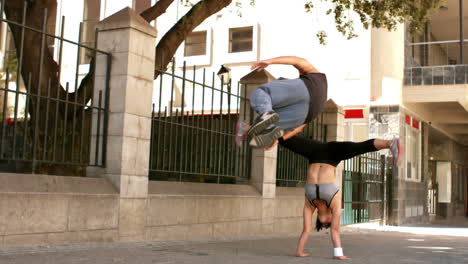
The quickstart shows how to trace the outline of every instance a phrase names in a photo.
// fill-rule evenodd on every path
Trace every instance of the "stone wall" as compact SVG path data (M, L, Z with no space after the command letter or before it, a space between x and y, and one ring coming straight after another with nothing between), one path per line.
M37 246L95 242L114 242L127 241L127 236L121 236L121 230L127 232L133 224L119 220L119 208L123 204L116 189L108 179L8 174L0 174L0 247L14 247ZM275 198L264 198L255 187L250 185L226 185L171 182L150 182L148 199L144 199L146 217L142 224L145 236L135 241L187 240L253 236L264 235L299 234L302 228L302 210L304 201L303 188L277 188Z
M226 185L168 182L151 182L148 201L147 234L147 240L151 241L166 240L184 240L248 236L280 234L297 234L301 231L302 225L303 192L302 188L287 188L293 190L283 190L278 187L276 198L263 198L253 186L247 185Z
M118 240L118 219L119 195L113 186L105 179L13 174L0 174L0 247L14 247L93 242L109 242Z

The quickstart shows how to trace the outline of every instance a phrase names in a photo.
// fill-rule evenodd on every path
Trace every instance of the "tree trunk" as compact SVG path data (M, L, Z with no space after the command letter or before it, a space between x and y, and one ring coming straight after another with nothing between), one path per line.
M55 153L57 161L62 162L70 161L71 156L77 157L76 149L81 148L85 149L89 148L88 140L82 140L82 135L78 136L76 132L72 132L73 128L81 128L83 123L88 127L90 122L90 110L85 110L82 106L74 104L75 100L82 105L90 100L93 94L94 68L91 64L90 72L83 80L75 92L69 93L61 86L58 78L60 68L47 46L46 35L24 28L24 40L21 42L22 27L13 23L9 23L16 49L17 57L22 52L21 70L20 74L24 81L25 87L29 95L27 108L30 119L27 132L21 135L27 138L26 143L27 158L40 160L44 157L51 158L52 153ZM26 11L26 26L43 31L44 15L45 10L56 10L56 0L29 0ZM21 0L15 1L6 1L4 7L6 18L19 24L23 23L23 10L25 2ZM38 163L34 172L60 171L64 174L75 174L76 166L72 168L58 164ZM84 129L78 133L84 132L84 139L89 139L89 129ZM52 144L56 132L59 140ZM88 157L83 155L82 160L86 161ZM64 100L70 102L66 108ZM47 12L49 16L54 12ZM72 146L71 142L74 142L76 146ZM78 142L83 145L77 147ZM43 154L46 147L46 155ZM72 155L72 147L75 151ZM80 121L78 126L76 120ZM66 142L65 147L62 142ZM41 98L36 95L40 94Z
M159 76L162 71L165 71L167 66L178 48L188 35L190 33L207 18L230 4L233 0L203 0L194 5L189 12L185 15L165 34L157 45L156 49L155 74L155 79Z

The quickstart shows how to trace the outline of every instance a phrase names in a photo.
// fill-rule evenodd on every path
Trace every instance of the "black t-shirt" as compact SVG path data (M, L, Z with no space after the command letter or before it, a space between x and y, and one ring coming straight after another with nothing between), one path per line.
M303 80L309 92L310 96L309 111L304 124L308 123L315 119L318 115L324 108L327 100L327 79L325 74L321 73L309 73L302 75L300 75L299 79Z

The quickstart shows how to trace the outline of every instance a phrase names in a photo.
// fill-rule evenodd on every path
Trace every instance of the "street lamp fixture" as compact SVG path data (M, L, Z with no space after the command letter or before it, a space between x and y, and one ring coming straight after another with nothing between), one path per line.
M229 67L222 65L221 66L221 67L217 74L218 76L222 81L224 85L226 85L230 84L231 78L231 69Z

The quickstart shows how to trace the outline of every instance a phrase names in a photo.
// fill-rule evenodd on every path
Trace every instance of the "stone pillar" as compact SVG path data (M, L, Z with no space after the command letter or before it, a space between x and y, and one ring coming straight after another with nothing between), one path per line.
M324 117L323 124L327 126L326 136L326 142L333 141L345 141L345 129L344 114L344 110L333 101L334 100L329 99L326 104L326 106L323 112ZM340 162L335 171L336 180L342 190L342 172L344 167L344 163Z
M252 149L251 182L262 195L265 198L274 198L276 189L276 177L277 155L277 147L275 147L267 152L262 149ZM259 86L275 79L268 71L264 70L260 72L252 72L240 79L240 82L242 86L241 96L244 97L249 98L253 90ZM249 101L242 100L241 105L240 116L245 118L246 123L250 124L252 120L251 112L252 112Z
M144 239L145 231L145 211L148 193L148 177L150 146L151 113L154 71L155 44L156 30L130 8L125 8L120 11L98 23L98 49L108 52L112 54L112 60L110 76L109 114L106 167L102 175L109 179L119 191L120 195L119 226L119 236L121 241L138 241ZM106 56L98 54L96 64L96 86L103 85L107 72L103 72Z

